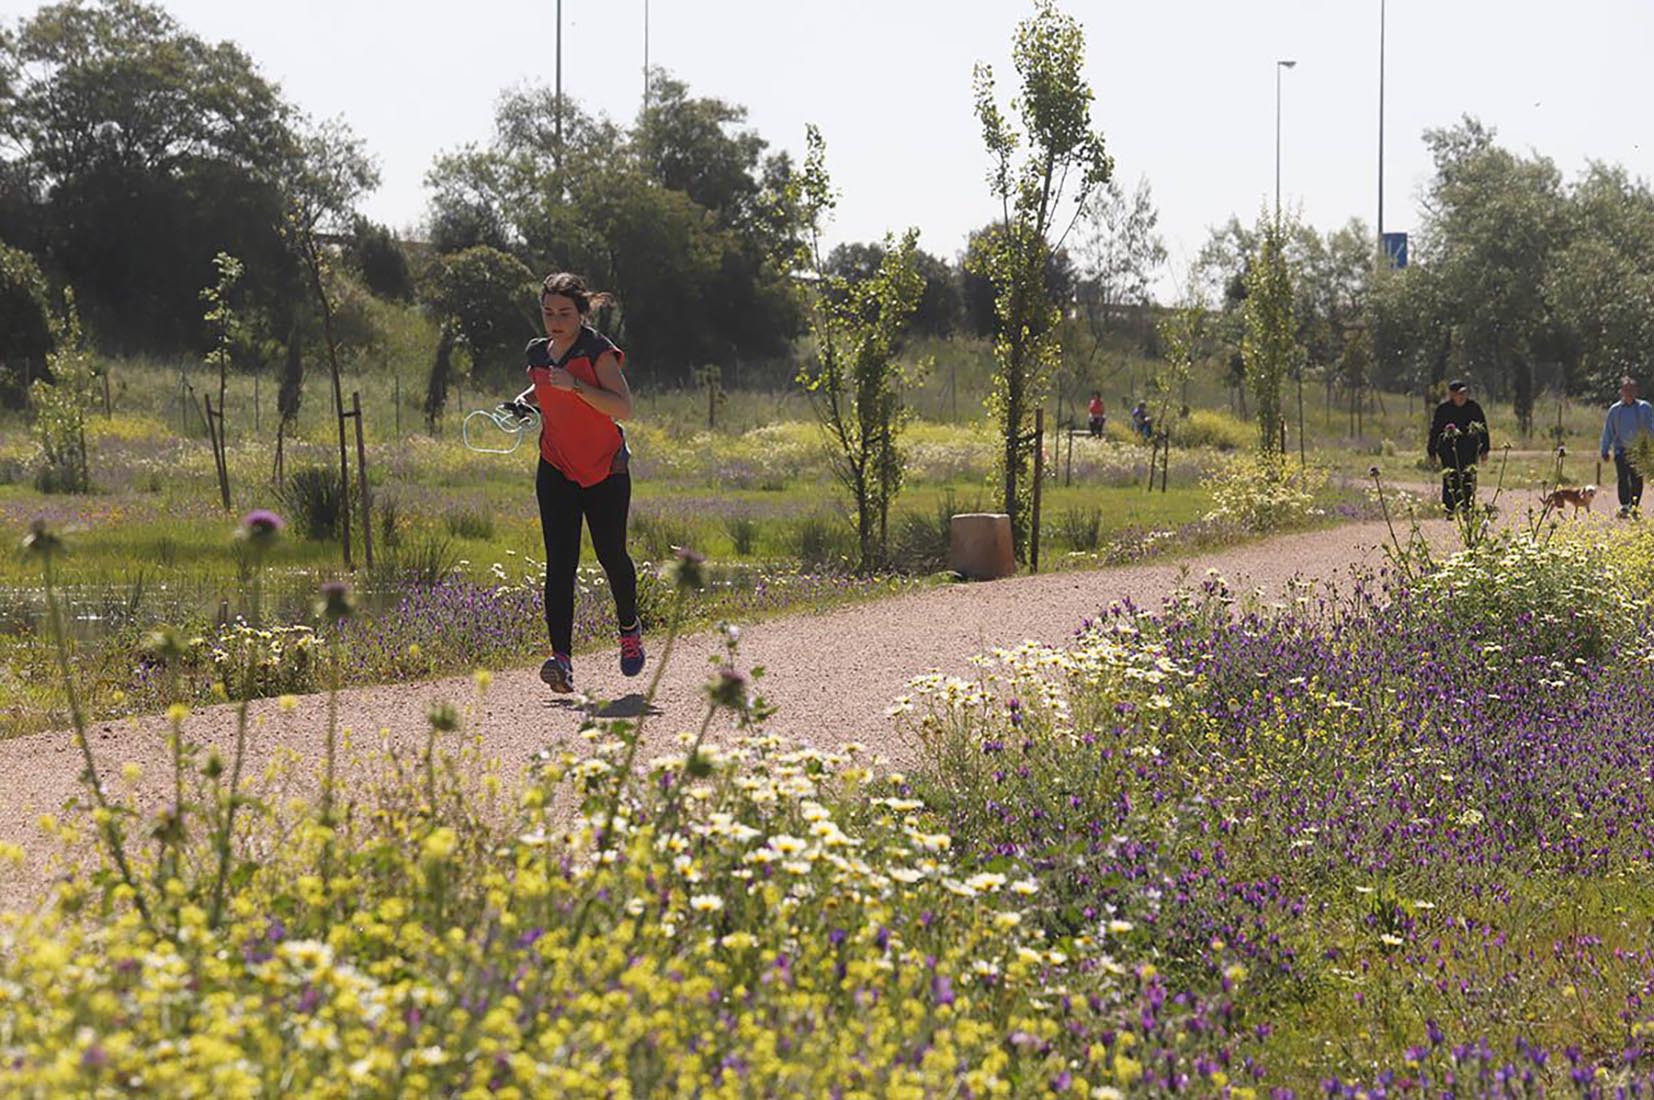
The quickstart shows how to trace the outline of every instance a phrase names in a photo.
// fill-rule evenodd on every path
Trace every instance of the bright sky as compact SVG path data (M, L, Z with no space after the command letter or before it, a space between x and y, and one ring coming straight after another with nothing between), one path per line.
M1068 0L1084 27L1096 118L1128 190L1143 175L1152 185L1173 267L1163 287L1191 262L1211 228L1234 214L1251 221L1274 191L1276 60L1299 62L1282 80L1281 176L1284 201L1321 229L1376 216L1379 0ZM819 124L828 143L829 169L841 193L835 239L861 241L917 224L926 250L953 258L970 230L995 214L970 88L973 62L992 63L1004 100L1015 85L1008 43L1031 3L972 0L649 0L649 59L688 83L692 92L746 105L751 125L774 146L801 152L806 122ZM488 138L499 90L524 82L553 83L557 0L399 0L161 0L182 23L205 37L238 41L293 100L316 117L343 116L381 163L382 187L366 201L367 214L400 229L417 225L425 211L424 176L436 153ZM1623 163L1637 176L1654 175L1654 134L1648 133L1654 2L1641 0L1388 0L1385 173L1385 228L1408 231L1418 223L1416 197L1431 168L1419 135L1470 112L1496 128L1503 143L1550 155L1570 178L1591 158ZM629 121L642 101L645 0L563 0L563 90L590 108ZM0 0L8 24L35 7L21 0Z

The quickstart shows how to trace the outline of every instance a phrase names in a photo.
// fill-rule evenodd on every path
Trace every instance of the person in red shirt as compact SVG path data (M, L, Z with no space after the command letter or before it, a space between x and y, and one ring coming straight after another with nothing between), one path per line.
M630 497L629 454L619 423L633 415L632 398L622 370L625 356L614 344L586 323L592 306L609 303L608 295L593 294L579 276L558 272L545 278L539 296L546 338L531 341L525 352L531 385L516 400L537 406L542 420L536 490L546 554L545 611L552 654L541 667L541 679L557 693L573 691L571 652L575 578L580 552L583 519L615 600L622 674L638 675L646 663L637 604L637 572L625 546Z
M1088 407L1088 424L1090 437L1102 437L1106 424L1106 406L1101 395L1100 391L1093 391Z

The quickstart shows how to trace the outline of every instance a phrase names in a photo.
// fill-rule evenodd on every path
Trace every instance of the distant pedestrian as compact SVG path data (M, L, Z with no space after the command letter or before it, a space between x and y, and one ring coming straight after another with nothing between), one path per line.
M1615 463L1619 504L1618 517L1625 518L1638 514L1643 487L1643 478L1632 465L1627 455L1643 434L1654 435L1654 407L1638 397L1638 383L1628 375L1620 378L1620 400L1610 407L1606 416L1599 449L1601 459L1606 461L1611 452Z
M1448 384L1449 397L1436 408L1427 443L1427 456L1442 469L1442 503L1449 515L1472 506L1476 499L1478 464L1486 462L1490 449L1486 416L1478 403L1470 398L1468 382L1455 379Z
M1131 412L1131 421L1133 429L1143 442L1149 442L1152 438L1152 420L1145 401L1139 400Z
M1106 424L1106 406L1100 392L1093 391L1088 407L1088 425L1090 437L1099 438L1103 435Z

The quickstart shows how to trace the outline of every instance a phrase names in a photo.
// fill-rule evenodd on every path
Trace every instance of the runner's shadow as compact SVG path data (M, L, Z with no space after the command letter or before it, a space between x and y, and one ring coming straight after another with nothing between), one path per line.
M618 699L605 701L572 696L549 699L545 705L567 711L580 711L591 717L604 719L617 718L633 718L658 715L664 713L659 707L648 704L643 693L633 692Z

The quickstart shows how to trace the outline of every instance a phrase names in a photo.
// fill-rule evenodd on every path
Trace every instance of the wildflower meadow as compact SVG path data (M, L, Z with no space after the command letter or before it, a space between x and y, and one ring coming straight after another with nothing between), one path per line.
M323 775L295 786L290 764L259 776L190 744L188 707L173 705L171 797L150 806L81 735L86 805L41 823L71 852L96 842L95 865L65 872L39 911L7 916L0 942L0 1095L394 1097L683 1096L1648 1096L1654 1082L1654 957L1649 940L1654 714L1646 590L1654 539L1639 530L1611 540L1553 529L1501 533L1427 566L1405 555L1343 592L1301 588L1272 603L1209 576L1155 608L1099 608L1064 646L1027 644L982 655L974 678L922 677L889 713L915 746L917 765L900 770L857 745L785 745L766 733L762 679L742 665L735 632L707 683L700 735L646 736L649 718L588 721L579 752L547 752L526 778L502 775L465 723L471 700L433 706L422 751L379 759L372 783L340 783L331 746ZM337 584L317 600L316 675L337 685L353 598ZM707 579L701 558L685 551L662 579L674 622ZM26 541L49 586L61 539L40 523ZM188 659L184 640L162 629L148 643L159 668ZM250 696L270 687L233 674L253 667L230 652L224 693ZM255 513L242 530L256 548L280 531ZM737 736L715 742L705 735L718 713L735 716Z

